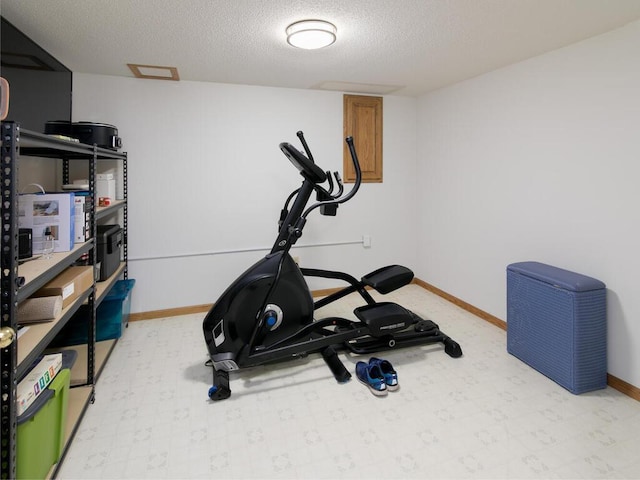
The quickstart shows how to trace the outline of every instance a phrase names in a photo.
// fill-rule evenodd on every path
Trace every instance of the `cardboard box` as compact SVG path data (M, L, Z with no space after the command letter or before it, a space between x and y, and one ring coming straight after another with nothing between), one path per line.
M27 375L24 379L19 382L17 389L17 416L21 415L33 403L43 390L45 390L60 370L62 366L62 353L45 355L42 359Z
M93 283L93 266L73 266L68 268L50 282L43 287L34 294L36 297L61 295L63 300L63 309L71 303L90 287Z
M75 206L73 193L53 193L49 194L24 194L19 196L18 204L19 216L18 222L20 228L32 228L32 254L42 254L42 240L45 229L49 227L55 239L55 252L66 252L73 249L75 233Z

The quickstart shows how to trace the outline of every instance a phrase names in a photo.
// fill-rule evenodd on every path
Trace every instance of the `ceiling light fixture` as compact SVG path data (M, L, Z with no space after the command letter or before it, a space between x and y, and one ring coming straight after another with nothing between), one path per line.
M294 47L305 49L316 49L323 48L335 43L337 30L334 24L320 20L304 20L293 23L286 28L287 42Z

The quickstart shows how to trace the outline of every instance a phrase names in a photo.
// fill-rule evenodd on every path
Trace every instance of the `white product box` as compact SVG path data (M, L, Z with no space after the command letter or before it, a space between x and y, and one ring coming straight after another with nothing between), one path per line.
M124 172L124 162L111 160L106 160L100 163L101 174L112 174L116 184L116 200L124 200L124 186L123 182Z
M62 367L62 354L58 353L44 356L40 362L30 371L24 379L19 382L17 389L17 416L21 415L36 399L40 394L51 382Z
M45 229L49 227L55 239L55 252L64 252L69 251L73 248L75 235L75 214L74 193L28 194L19 195L18 203L19 217L18 222L20 228L32 228L32 248L33 254L42 254L42 241Z
M75 195L74 199L75 209L74 243L83 243L91 238L90 224L89 220L90 216L90 211L92 204L92 197L88 195Z
M101 174L96 174L96 196L98 200L102 197L106 197L110 198L112 202L116 200L116 184L114 174L110 173L105 173Z

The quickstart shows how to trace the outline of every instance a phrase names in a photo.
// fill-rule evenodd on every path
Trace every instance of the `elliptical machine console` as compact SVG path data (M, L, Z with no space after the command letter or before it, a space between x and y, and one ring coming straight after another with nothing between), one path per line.
M203 331L213 369L213 385L208 392L211 400L221 400L230 397L229 372L244 368L320 352L339 383L347 381L351 376L334 351L343 347L355 353L366 354L381 350L419 344L442 343L446 353L455 358L463 355L460 346L442 332L434 322L423 319L394 302L376 302L365 288L370 287L382 294L387 294L411 282L414 273L406 267L393 265L381 268L364 276L359 280L346 273L316 269L299 268L288 252L301 236L309 214L318 208L322 215L336 215L338 206L354 197L361 185L362 175L352 137L345 138L356 173L354 185L346 194L338 172L324 171L315 163L302 132L297 132L305 153L286 142L279 144L280 150L299 171L303 179L302 186L287 197L278 222L278 234L270 253L249 268L228 287L203 320ZM353 310L358 321L335 317L314 319L315 310L357 291L366 304ZM318 277L342 280L349 285L315 302L304 277ZM315 191L317 201L306 207ZM327 181L328 188L321 186Z

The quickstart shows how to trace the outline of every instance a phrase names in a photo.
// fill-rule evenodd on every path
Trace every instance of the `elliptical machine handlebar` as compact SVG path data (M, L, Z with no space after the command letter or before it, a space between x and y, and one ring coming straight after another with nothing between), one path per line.
M342 195L344 188L341 177L338 171L333 172L333 178L332 177L331 173L328 169L325 173L326 173L327 180L329 185L328 190L325 189L319 185L316 185L316 190L326 192L326 196L335 199L339 198ZM309 160L313 163L315 163L313 156L304 137L303 131L298 131L297 135L301 142ZM333 192L334 186L333 180L334 177L338 187L338 193L334 195Z
M343 191L344 191L344 187L341 176L340 175L338 171L333 172L335 178L338 185L338 193L333 197L337 198L342 195Z
M298 218L290 232L289 240L289 244L292 245L301 237L303 229L306 223L306 218L314 209L324 206L337 205L345 202L351 199L357 192L361 184L362 177L361 168L357 156L353 142L353 139L350 135L346 140L355 170L356 174L356 177L354 185L350 191L345 195L331 200L318 202L312 205Z
M354 196L360 187L362 177L361 170L353 142L353 138L349 136L345 140L348 146L356 174L354 186L346 195L342 195L344 190L342 180L336 171L334 175L339 186L338 193L334 195L329 193L319 185L327 180L331 173L326 173L304 154L288 143L284 142L279 145L280 149L291 162L300 172L304 179L302 186L291 194L285 203L285 207L281 212L278 228L279 233L270 253L290 249L302 235L302 231L306 221L306 217L315 209L320 207L335 208L340 204L346 202ZM307 203L313 191L322 191L324 200L318 202L305 209ZM311 154L301 131L298 134L308 155ZM290 211L287 204L295 198Z
M298 131L296 134L300 140L307 155L309 159L312 163L315 163L313 156L304 137L304 135L302 131Z
M345 140L348 146L351 158L355 169L356 177L353 188L345 195L341 196L343 188L340 176L336 171L335 173L340 189L338 195L332 200L318 202L307 209L301 217L301 220L306 218L310 212L319 207L329 205L335 205L343 203L352 198L357 192L361 184L362 176L361 169L353 141L353 136L348 136Z
M344 186L340 175L338 171L333 172L333 176L330 171L326 171L327 179L329 186L328 191L318 185L316 186L316 190L321 190L326 196L330 198L335 199L339 198L342 194L344 190ZM333 193L334 189L334 177L336 183L338 186L338 192L335 194Z

